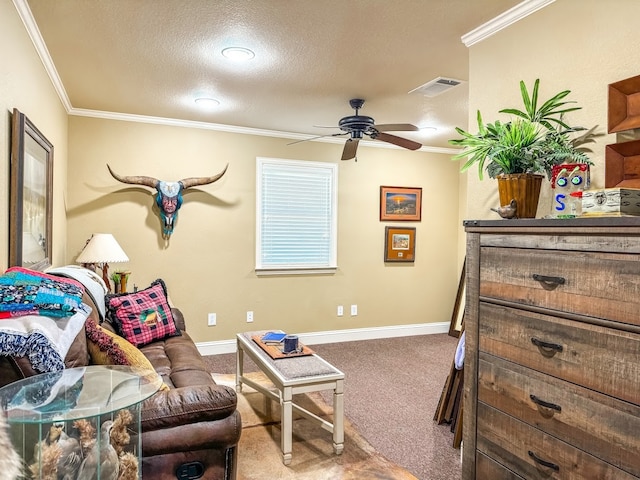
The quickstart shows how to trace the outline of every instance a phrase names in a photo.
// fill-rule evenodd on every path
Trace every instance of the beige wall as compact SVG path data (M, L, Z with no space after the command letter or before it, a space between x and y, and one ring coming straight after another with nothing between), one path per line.
M470 47L470 102L469 125L475 130L475 115L479 108L485 121L508 118L497 113L502 107L520 107L521 103L518 82L523 79L530 88L536 78L541 78L541 98L545 98L567 88L572 91L569 98L578 101L583 110L570 113L568 119L571 123L590 127L598 124L605 133L607 126L607 106L608 84L640 74L640 54L637 21L640 16L640 3L636 0L559 0L476 45ZM465 218L482 219L495 219L499 217L488 208L499 205L495 180L487 179L479 181L476 172L470 170L468 176L468 202ZM604 149L606 144L616 142L615 135L605 135L593 149L592 186L601 188L604 184ZM544 185L537 217L547 215L551 211L550 188Z
M0 105L6 113L0 117L0 181L3 186L0 207L0 223L8 225L10 122L13 107L25 113L54 145L54 265L73 263L87 238L94 232L113 232L132 260L123 266L132 271L131 282L142 288L158 277L165 279L174 302L185 311L190 332L198 342L231 339L236 332L250 328L278 328L299 333L449 321L459 275L457 253L459 208L457 167L446 155L361 147L358 162L341 162L339 172L339 270L334 276L256 277L253 271L255 251L255 158L261 156L338 162L341 145L309 142L287 147L288 140L187 128L68 116L11 1L0 0L0 39L6 48L0 49ZM383 264L384 226L379 217L379 185L422 186L424 194L423 222L406 224L417 227L416 264ZM220 182L188 192L169 246L164 245L150 190L119 184L106 171L107 162L121 174L146 174L169 180L216 173L228 162L230 170ZM8 230L3 227L0 231L0 268L5 269L8 257ZM206 327L207 312L218 314L217 327ZM254 325L246 325L246 310L255 311ZM344 304L347 315L338 319L335 307ZM358 304L358 317L348 316L350 304Z
M125 266L133 271L132 282L143 288L157 276L165 279L175 302L185 310L190 330L198 341L226 339L249 327L244 321L247 309L255 312L254 328L282 328L288 331L306 332L448 321L458 278L460 242L458 218L497 218L488 208L498 204L494 180L479 181L476 175L458 176L457 166L444 155L362 147L359 162L341 162L339 177L339 271L331 276L257 278L253 272L255 245L255 156L331 161L339 157L340 145L309 142L287 148L285 140L196 129L76 117L68 118L10 0L0 0L0 40L11 47L0 49L0 104L6 113L0 117L0 183L9 186L10 113L14 107L26 113L55 146L54 193L54 264L72 263L91 232L112 231L133 260ZM606 129L607 84L638 74L639 53L634 19L640 15L640 3L635 0L560 0L470 48L470 126L479 108L487 120L498 118L499 108L520 104L518 81L541 78L543 98L568 87L584 109L571 115L571 122ZM417 259L414 265L385 265L382 261L385 224L378 221L378 190L380 185L422 186L424 193L423 220L417 226ZM146 174L169 180L218 172L227 161L231 169L220 182L188 193L169 247L162 243L158 217L151 212L152 198L148 189L121 186L107 174L107 161L121 174ZM593 186L603 185L604 146L616 139L608 134L594 148ZM0 229L0 268L7 266L8 232ZM336 305L359 305L359 316L337 318ZM8 224L8 188L4 188L0 208L0 223ZM545 215L550 207L548 188L543 194L538 216ZM206 327L206 312L218 313L218 327Z
M72 263L92 232L112 232L132 261L125 266L132 271L131 281L143 288L158 276L165 280L173 301L184 311L192 337L201 342L234 338L238 330L279 328L298 333L450 321L458 280L457 256L458 226L458 167L447 155L360 146L358 162L340 162L341 145L313 142L287 146L290 140L180 127L70 116L69 122L69 180L67 204L69 249L67 261ZM257 156L339 162L339 209L338 271L335 275L258 277L254 274L255 244L255 165ZM384 264L383 259L385 225L398 225L379 221L379 187L383 185L423 187L423 222L405 224L417 228L416 264ZM109 175L106 164L122 175L147 175L166 180L216 174L229 162L227 174L217 183L188 191L169 245L164 247L158 216L151 211L153 200L150 189L120 184ZM217 312L217 327L207 327L207 312ZM358 317L348 316L350 304L358 304ZM245 323L247 310L254 311L254 324ZM336 306L345 305L345 317L336 317Z
M53 263L63 262L66 257L66 236L65 197L67 169L67 114L57 95L37 53L12 2L8 0L0 0L0 91L0 186L0 226L0 272L8 266L8 253L9 235L7 226L9 222L9 179L11 124L12 111L16 108L26 115L54 146L54 172Z

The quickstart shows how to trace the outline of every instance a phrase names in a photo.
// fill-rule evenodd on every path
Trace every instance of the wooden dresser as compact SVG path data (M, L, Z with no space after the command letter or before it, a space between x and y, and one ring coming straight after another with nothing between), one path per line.
M465 332L466 340L463 424L463 480L551 479L624 480L640 478L640 218L582 218L567 220L521 220L465 221L467 235Z

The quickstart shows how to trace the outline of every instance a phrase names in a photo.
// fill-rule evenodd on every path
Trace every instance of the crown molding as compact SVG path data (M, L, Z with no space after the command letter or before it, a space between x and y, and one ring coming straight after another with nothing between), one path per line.
M69 115L124 121L172 126L210 130L239 134L299 140L338 144L343 144L345 139L332 137L310 138L310 135L296 133L220 124L187 120L131 114L83 109L72 108L68 111ZM418 151L446 154L459 154L459 149L429 146L423 145ZM401 148L394 145L383 142L370 141L364 140L359 143L367 147L396 149Z
M332 137L326 137L310 139L308 135L289 132L276 131L246 127L159 117L84 109L74 108L71 103L55 66L26 0L12 0L51 81L58 96L68 115L80 116L115 120L163 125L212 130L231 133L291 139L296 140L305 140L328 143L342 144L344 139ZM428 146L423 146L418 151L446 154L457 154L459 149ZM366 141L359 142L363 146L379 148L401 148L384 142Z
M524 1L461 37L462 41L467 48L491 36L512 24L541 9L554 2L556 0L526 0Z
M55 89L64 107L68 114L72 107L65 89L56 69L52 59L31 12L26 0L13 0L14 5L41 60L47 73L50 78Z

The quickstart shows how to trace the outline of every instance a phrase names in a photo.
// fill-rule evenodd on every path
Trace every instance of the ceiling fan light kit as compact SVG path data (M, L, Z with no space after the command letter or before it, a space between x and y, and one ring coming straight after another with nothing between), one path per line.
M359 142L366 135L372 139L381 141L412 150L417 150L422 147L422 144L408 139L389 134L383 132L392 131L419 131L418 127L414 125L406 123L390 124L375 124L375 120L370 116L359 115L359 111L366 100L357 98L349 101L351 107L355 110L355 114L341 118L338 123L338 127L343 133L324 135L318 137L314 137L308 140L329 136L350 135L345 143L341 159L348 160L355 158Z

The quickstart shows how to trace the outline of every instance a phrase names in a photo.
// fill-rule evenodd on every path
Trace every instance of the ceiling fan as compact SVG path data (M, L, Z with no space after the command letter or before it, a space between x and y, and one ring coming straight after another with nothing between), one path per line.
M343 133L337 133L330 136L339 136L349 134L349 138L345 142L341 159L344 160L355 159L359 141L366 135L374 140L379 140L412 150L416 150L422 147L422 144L408 139L385 133L389 131L416 131L420 129L417 126L405 123L399 124L384 124L376 125L374 119L368 116L359 115L359 111L362 107L365 101L362 99L351 99L349 102L351 107L355 110L355 115L347 116L339 120L338 127ZM320 138L328 135L314 138Z

